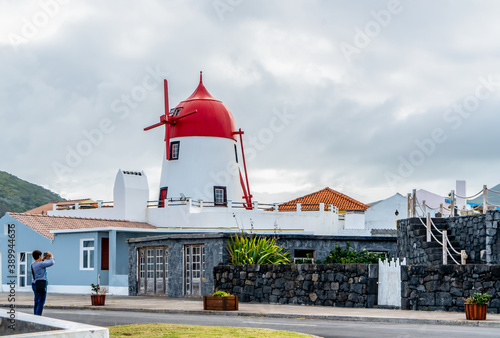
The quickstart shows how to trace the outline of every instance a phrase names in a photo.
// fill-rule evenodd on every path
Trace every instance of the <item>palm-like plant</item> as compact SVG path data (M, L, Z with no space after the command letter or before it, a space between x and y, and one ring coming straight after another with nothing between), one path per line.
M230 264L233 265L260 264L291 264L290 254L276 244L275 239L260 237L253 235L249 237L242 232L242 235L234 234L229 241L228 249L230 256Z

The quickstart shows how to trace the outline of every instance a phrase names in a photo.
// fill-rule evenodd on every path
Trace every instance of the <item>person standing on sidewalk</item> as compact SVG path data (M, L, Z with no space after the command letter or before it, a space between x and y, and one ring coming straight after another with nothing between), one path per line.
M45 253L42 259L42 252L38 250L34 250L32 253L33 258L35 261L31 264L32 274L32 287L34 294L34 314L41 316L43 311L43 308L45 303L47 291L47 284L48 284L46 268L51 266L55 264L54 256L49 252Z

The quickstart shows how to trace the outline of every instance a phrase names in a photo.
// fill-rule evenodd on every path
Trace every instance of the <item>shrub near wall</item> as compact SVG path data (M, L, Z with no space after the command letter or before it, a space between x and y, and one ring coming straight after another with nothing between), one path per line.
M428 310L455 311L464 312L464 298L471 296L476 292L486 292L493 296L488 308L488 312L493 313L500 313L500 265L471 265L421 265L401 266L402 286L402 300L401 309L406 310Z
M377 304L378 280L378 264L294 264L290 265L252 265L220 266L214 267L214 290L222 290L238 296L241 302L317 305L347 307L373 307Z

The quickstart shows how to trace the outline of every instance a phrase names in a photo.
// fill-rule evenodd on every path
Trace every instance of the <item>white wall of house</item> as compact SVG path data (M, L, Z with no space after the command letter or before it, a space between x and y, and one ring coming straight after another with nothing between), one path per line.
M360 230L365 229L365 216L363 211L347 211L345 215L345 224L344 229L347 230Z
M423 189L420 189L416 191L417 200L419 201L419 204L423 206L425 200L425 205L427 206L426 211L431 213L431 216L434 216L439 210L441 204L443 204L444 208L449 208L449 203L446 204L445 197L438 195ZM417 206L417 211L418 215L422 216L423 214L422 210ZM443 211L443 215L448 215L451 213L445 209Z
M367 229L396 229L396 224L397 220L403 219L407 218L408 206L408 199L397 192L396 194L375 204L365 211L365 223ZM398 215L395 214L397 210Z

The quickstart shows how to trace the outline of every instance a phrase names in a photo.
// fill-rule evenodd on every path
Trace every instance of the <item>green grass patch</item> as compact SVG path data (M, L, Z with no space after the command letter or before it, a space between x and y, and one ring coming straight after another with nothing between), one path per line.
M279 331L263 329L242 328L232 327L217 327L189 325L157 324L142 324L140 325L129 325L108 327L110 333L110 337L195 337L211 337L215 338L224 337L245 337L249 338L262 337L280 338L299 337L301 338L313 336L299 333L284 331Z

